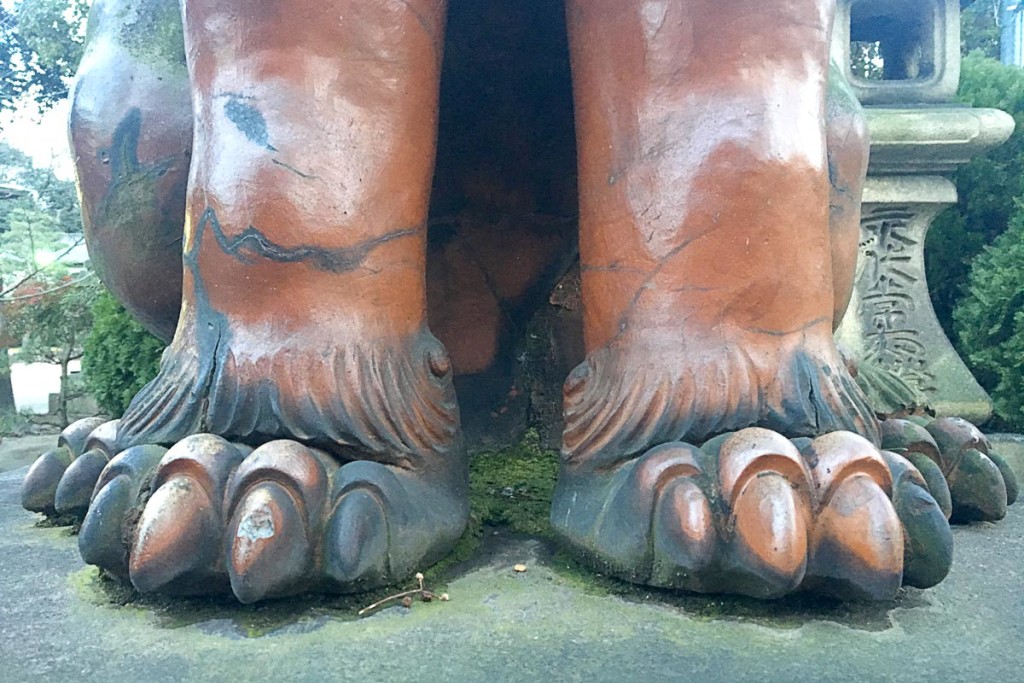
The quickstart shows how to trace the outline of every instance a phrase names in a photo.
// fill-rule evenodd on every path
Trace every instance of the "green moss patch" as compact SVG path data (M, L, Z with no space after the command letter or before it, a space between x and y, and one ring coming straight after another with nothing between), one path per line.
M471 525L507 527L508 531L547 538L553 537L549 520L551 502L558 471L558 453L541 447L539 433L534 429L529 429L517 444L496 451L479 454L470 461L470 481Z

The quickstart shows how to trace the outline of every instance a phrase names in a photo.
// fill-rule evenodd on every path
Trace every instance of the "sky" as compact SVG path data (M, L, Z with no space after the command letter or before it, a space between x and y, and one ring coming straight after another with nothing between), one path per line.
M73 169L67 133L68 101L65 99L41 116L34 103L27 103L14 111L0 114L0 141L5 142L29 155L37 167L53 167L58 178L65 180L73 180ZM13 0L0 0L0 4L10 11L14 5Z
M5 142L29 155L37 167L53 167L55 175L60 179L73 180L73 169L67 134L68 100L63 100L41 116L33 103L23 106L14 111L0 114L0 141Z

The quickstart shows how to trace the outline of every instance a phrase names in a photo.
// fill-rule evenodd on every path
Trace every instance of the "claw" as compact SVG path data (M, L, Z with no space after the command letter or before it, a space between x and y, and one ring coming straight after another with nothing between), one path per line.
M110 434L116 434L117 421L104 422L102 418L86 418L77 421L65 428L58 437L58 447L43 454L31 466L22 485L21 494L23 507L30 511L52 514L58 510L80 512L83 497L87 506L94 481L86 482L93 472L95 463L93 459L74 469L65 489L61 507L56 504L58 488L65 473L82 453L90 450L93 446L108 443ZM97 441L89 442L93 434L99 434ZM108 451L107 459L113 454Z
M1013 505L1016 501L1019 495L1019 481L1015 472L1008 462L1003 458L1001 454L988 450L988 456L998 468L1003 478L1007 493L1007 505Z
M84 443L84 451L99 450L106 454L108 459L117 454L120 450L117 445L117 431L120 420L112 420L103 423L96 427L93 431L89 433Z
M717 542L716 532L709 503L704 493L693 479L683 478L670 483L660 495L654 514L654 564L652 572L653 585L678 587L697 591L710 589L704 574L715 558Z
M139 591L145 593L168 587L175 580L184 575L211 565L216 557L216 540L220 533L218 507L203 487L191 477L174 477L155 491L147 503L136 528L136 539L131 552L129 567L130 580Z
M971 447L964 452L954 476L950 479L950 490L953 503L952 520L957 522L980 521L996 521L1004 518L1007 511L1007 492L1005 482L997 465L983 453Z
M236 470L227 487L226 500L230 502L231 519L227 534L227 568L233 591L242 603L252 603L266 596L286 594L310 573L312 566L312 539L318 531L328 486L326 469L310 449L294 441L279 440L265 444L251 453Z
M309 448L295 441L280 440L267 443L248 454L233 475L228 484L225 500L229 502L239 500L247 488L268 480L278 481L288 490L292 491L305 523L313 531L318 524L327 495L328 482L327 473L322 463Z
M748 427L723 440L719 449L719 465L722 495L732 511L729 527L732 531L732 559L736 576L729 581L733 591L758 597L778 597L795 589L804 578L808 557L808 536L811 511L810 474L793 443L773 431Z
M243 457L231 444L219 437L207 434L189 436L177 443L163 456L152 486L153 493L143 511L137 526L129 564L131 582L142 592L166 589L174 582L190 575L194 578L189 587L191 592L200 587L206 573L216 565L221 551L223 493L228 479Z
M826 507L821 510L815 526L809 573L815 588L847 598L854 596L875 600L888 600L894 598L900 586L902 575L904 549L903 534L897 514L885 493L871 477L858 473L844 480L837 487Z
M56 510L54 506L56 491L62 476L74 458L68 447L64 446L48 451L36 459L28 471L21 487L21 498L22 506L29 511L50 514Z
M388 524L380 501L369 490L357 488L343 494L333 511L325 529L324 548L324 571L343 591L352 592L386 582L388 575Z
M161 446L148 445L133 447L123 451L111 460L100 474L89 507L78 536L80 554L86 563L98 566L109 572L127 579L129 574L128 555L131 540L125 532L129 511L137 504L141 488L150 472L154 470L167 450Z
M901 454L916 468L923 478L928 492L935 500L944 516L948 520L952 513L952 503L949 486L938 465L930 458L922 453L908 451Z
M941 582L949 572L953 557L953 538L945 513L929 491L924 477L912 464L910 460L891 452L883 451L882 455L890 469L894 480L892 501L904 531L903 583L920 588L929 588ZM925 462L932 464L930 459L924 458Z
M311 550L302 507L282 485L272 481L265 481L247 490L241 502L237 504L227 530L228 547L227 568L233 592L242 603L249 604L267 596L284 594L308 574L311 567Z
M808 587L839 596L884 600L893 598L901 583L904 550L903 533L898 516L889 499L892 488L892 478L885 461L873 445L862 437L848 432L836 432L816 438L804 454L811 463L821 505L814 527L808 572Z
M750 480L744 487L732 505L733 512L730 526L736 530L733 537L733 558L740 572L748 576L739 580L737 592L758 597L778 597L795 589L802 581L806 572L808 547L807 510L805 501L794 489L789 480L775 472L767 472Z
M925 429L933 438L940 452L945 459L950 461L954 469L958 465L957 461L970 449L975 449L983 453L988 453L988 444L987 440L977 427L964 419L951 417L944 417L935 420L926 425Z
M1006 478L1004 469L1012 476L1012 471L999 465L1000 458L990 456L988 441L975 426L963 419L946 417L934 420L922 426L915 421L890 419L882 423L883 449L905 452L926 476L930 490L943 509L950 512L950 518L959 522L976 520L995 521L1004 517L1010 496L1015 492L1015 480ZM934 474L914 453L924 454L938 465L948 484L950 504L946 505L941 487L934 481Z
M950 466L946 463L942 454L932 435L919 422L908 419L889 418L881 422L882 450L897 452L918 453L933 461L941 470L944 476L949 474Z
M102 471L108 463L108 457L104 452L97 450L89 450L73 461L66 469L56 489L54 501L56 511L63 514L73 514L79 517L85 517L95 485Z
M106 421L102 418L96 417L90 417L73 422L62 431L58 438L58 448L65 445L69 450L73 456L77 457L87 450L86 445L86 441L91 433Z
M702 571L714 561L717 539L710 503L697 482L704 479L703 454L693 446L676 441L653 448L636 463L633 474L618 496L620 504L633 506L643 510L653 507L653 562L650 582L655 585L696 590L706 589Z

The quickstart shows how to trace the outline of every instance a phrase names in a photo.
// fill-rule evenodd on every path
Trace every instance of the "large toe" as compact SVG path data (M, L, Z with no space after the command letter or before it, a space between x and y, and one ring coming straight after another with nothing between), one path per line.
M227 570L233 592L242 603L250 603L269 596L283 595L306 588L312 572L315 546L314 537L319 530L328 483L326 468L310 449L291 441L275 441L262 446L249 455L234 474L228 490L230 515L226 533Z
M863 437L847 432L835 432L816 438L804 452L804 456L812 466L818 502L806 588L844 598L879 600L892 599L900 587L903 569L904 540L899 518L891 502L892 478L884 459L875 447Z
M37 458L28 471L21 487L21 502L23 507L29 511L50 514L55 513L55 500L57 488L62 477L74 458L70 451L65 447L48 451Z
M697 448L681 443L669 443L651 450L637 462L638 482L643 487L649 486L657 493L652 522L653 549L652 584L698 591L712 590L714 586L708 574L718 552L718 537L711 504L702 486L706 486L704 455Z
M925 479L909 460L897 454L883 450L882 454L893 476L893 504L903 528L904 540L903 583L920 588L929 588L941 582L946 576L951 568L953 556L953 538L945 513L930 492Z
M84 561L123 578L128 579L128 560L131 538L132 513L137 509L142 491L167 449L159 446L148 445L133 447L121 452L108 463L99 476L78 536L79 550Z
M794 444L777 433L762 428L748 428L735 433L724 440L718 448L719 476L722 500L731 511L727 525L728 575L724 588L732 592L767 598L780 596L792 591L803 581L807 567L812 498L810 473Z
M462 473L456 469L435 471L428 474L367 461L358 461L343 465L334 475L331 490L329 512L323 539L323 573L330 589L336 592L356 592L403 579L439 560L452 549L464 530L468 514Z
M342 495L332 512L325 529L324 542L324 570L327 577L345 592L358 590L362 587L372 587L386 582L390 573L388 566L388 523L380 500L369 489L354 489Z
M28 510L52 515L57 511L56 500L58 486L66 471L78 457L89 449L87 443L90 436L106 423L102 418L86 418L77 421L65 428L58 437L57 448L46 452L37 459L30 468L22 485L21 492L21 499L23 507ZM69 494L73 488L75 493L79 493L79 487L69 485ZM81 482L81 472L74 480Z
M951 519L958 522L1001 520L1006 515L1008 500L1006 483L998 465L988 457L989 445L987 440L977 427L961 418L938 418L924 427L934 439L945 463L944 472L948 480L953 507Z
M73 461L64 472L56 489L54 499L54 505L57 512L63 514L69 514L83 518L88 509L94 488L101 473L109 461L107 454L101 450L95 449L84 453Z
M188 437L177 443L163 456L152 485L152 493L135 528L129 568L131 581L140 592L156 591L196 593L214 589L213 580L221 556L223 523L223 493L231 473L243 458L236 448L222 438L207 433Z

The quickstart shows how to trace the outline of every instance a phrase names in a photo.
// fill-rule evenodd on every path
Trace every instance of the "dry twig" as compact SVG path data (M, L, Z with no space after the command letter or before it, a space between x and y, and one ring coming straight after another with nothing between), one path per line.
M401 599L401 603L404 607L411 608L412 604L412 598L418 595L421 601L425 602L429 602L435 599L442 601L448 601L449 597L447 593L436 594L428 589L424 585L424 575L418 572L415 576L419 587L388 596L358 611L358 615L361 616L386 604Z

